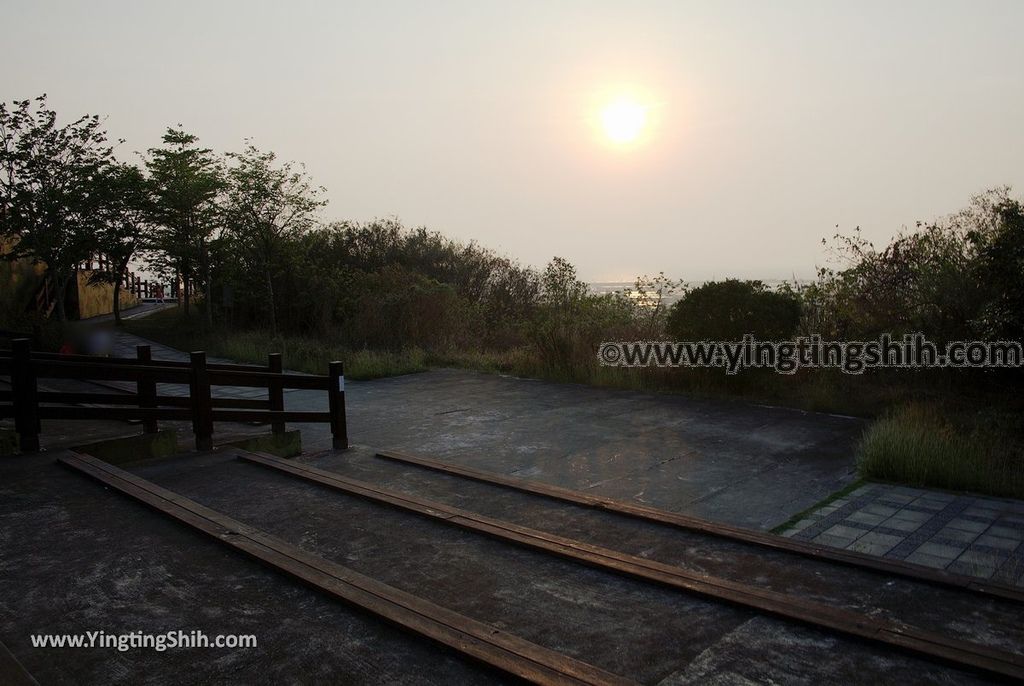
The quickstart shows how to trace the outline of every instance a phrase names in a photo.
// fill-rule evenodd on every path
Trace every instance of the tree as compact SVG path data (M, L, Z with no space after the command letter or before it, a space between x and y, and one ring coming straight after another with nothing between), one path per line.
M641 338L652 339L660 335L665 327L668 309L665 299L672 298L677 292L686 293L685 281L668 278L662 271L656 277L640 276L635 279L634 287L623 289L622 295L633 307Z
M564 258L556 256L549 262L541 276L541 295L542 303L558 312L561 316L569 316L581 306L589 291L587 284L577 278L575 267L570 262Z
M116 164L108 168L100 177L98 185L98 212L99 226L96 236L98 249L108 257L107 268L94 272L90 282L109 283L113 285L113 300L112 307L116 324L121 325L120 292L129 263L135 254L149 245L153 235L152 224L156 208L154 200L153 184L138 167L126 164Z
M237 249L236 255L242 260L245 272L262 276L268 314L268 323L272 334L277 334L277 316L274 281L278 258L285 242L303 234L316 225L316 211L327 203L320 197L325 189L313 184L301 166L297 167L289 162L275 166L276 155L272 152L262 152L249 143L243 152L227 154L234 164L227 169L223 217L227 231Z
M880 250L862 238L857 230L850 236L837 235L833 252L845 267L839 270L821 269L817 281L804 291L805 313L804 328L812 332L842 338L870 338L886 332L896 336L922 331L939 343L983 336L1014 336L1012 327L1006 328L1024 300L1014 300L1024 277L1021 271L1021 212L1019 202L1010 198L1010 188L996 188L974 197L964 210L931 222L918 222L913 229L902 231Z
M56 297L55 308L60 321L66 321L65 292L77 264L88 258L95 245L96 182L114 158L99 116L86 114L68 125L58 126L56 113L46 107L46 95L33 99L0 104L0 234L14 243L8 259L26 258L45 264L47 276L55 288Z
M198 138L179 129L169 128L162 137L163 147L150 149L146 165L153 183L157 224L162 228L157 232L156 243L160 257L155 260L154 267L161 272L172 271L184 280L184 312L189 312L193 282L198 278L204 285L207 323L212 324L212 285L210 265L209 242L216 228L217 216L216 198L223 186L223 165L211 150L197 147Z
M970 232L969 239L977 251L977 256L972 265L972 276L975 282L984 293L974 323L977 335L995 339L1012 339L1021 340L1024 336L1024 204L1017 200L1006 197L991 209L997 220L988 231L978 230Z
M555 256L541 273L539 304L528 329L531 342L546 366L561 373L571 373L574 362L579 359L588 342L585 335L583 311L587 304L589 290L586 283L578 279L575 268L567 259Z

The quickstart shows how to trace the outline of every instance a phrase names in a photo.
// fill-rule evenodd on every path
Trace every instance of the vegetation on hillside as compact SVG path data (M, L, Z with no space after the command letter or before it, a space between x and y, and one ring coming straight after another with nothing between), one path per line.
M861 468L866 476L939 486L1024 495L1020 425L1003 419L1019 411L1020 370L877 370L854 376L831 369L801 369L791 376L755 369L728 376L720 369L625 369L600 366L596 352L601 341L658 340L737 340L748 332L763 340L815 334L829 340L865 340L920 331L936 342L979 339L1024 339L1024 206L1005 189L990 190L954 216L915 226L879 249L854 234L834 238L835 266L821 270L813 283L773 289L757 281L726 280L693 287L661 274L616 294L592 294L568 260L556 256L543 270L525 266L477 244L455 241L427 228L405 228L396 218L360 223L324 220L323 192L300 167L247 143L241 152L223 154L201 147L197 136L171 127L138 167L117 162L96 117L88 116L62 127L42 98L0 107L0 234L14 249L7 256L36 259L59 284L94 250L113 256L107 279L116 284L133 258L184 286L184 310L131 324L141 335L242 360L262 360L268 350L282 350L290 367L321 372L329 358L344 358L352 378L367 378L451 365L536 377L640 389L737 397L810 409L880 417L861 444Z

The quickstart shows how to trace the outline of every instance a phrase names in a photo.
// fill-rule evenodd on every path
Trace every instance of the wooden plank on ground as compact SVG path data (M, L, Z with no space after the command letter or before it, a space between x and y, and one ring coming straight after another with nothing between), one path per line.
M1024 603L1024 589L903 562L796 540L760 531L718 523L682 514L530 480L517 478L394 451L378 451L378 457L506 488L695 532L740 541L816 559L869 569L931 583L963 589Z
M0 643L0 684L7 686L39 686L38 682L31 675L1 641Z
M325 559L303 551L295 546L91 456L73 453L58 459L61 463L153 508L223 543L330 595L507 673L541 684L563 685L625 685L633 682L558 652L539 646L514 635L442 607Z
M239 451L239 459L263 466L352 495L385 504L505 541L616 573L690 592L845 634L905 649L928 657L1001 675L1024 679L1024 656L912 626L905 623L872 617L862 613L835 608L792 595L703 574L489 517L434 501L349 478L326 470L260 453Z

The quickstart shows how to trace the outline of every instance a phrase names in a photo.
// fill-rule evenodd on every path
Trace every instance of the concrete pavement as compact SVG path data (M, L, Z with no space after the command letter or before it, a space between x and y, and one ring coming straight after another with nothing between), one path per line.
M770 529L850 483L855 477L853 448L865 424L858 419L738 402L718 401L545 382L461 370L445 369L345 385L350 441L357 445L417 452L487 470L529 478L749 527ZM118 331L114 344L117 355L132 356L138 343L151 343L154 358L185 360L188 354ZM287 391L284 405L290 410L327 410L327 400L323 392ZM313 452L330 448L329 428L323 425L302 425L304 451ZM221 389L215 394L255 398L256 389ZM161 393L184 393L186 389L167 386Z
M786 536L898 560L1008 584L1024 585L1024 501L961 494L884 484L869 483L812 511L782 534Z

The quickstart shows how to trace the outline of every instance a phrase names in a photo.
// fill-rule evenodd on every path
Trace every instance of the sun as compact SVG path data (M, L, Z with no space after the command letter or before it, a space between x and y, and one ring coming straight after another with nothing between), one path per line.
M647 107L628 97L622 97L609 103L602 108L600 117L604 132L608 139L614 143L621 144L628 144L636 141L644 130L647 124Z

